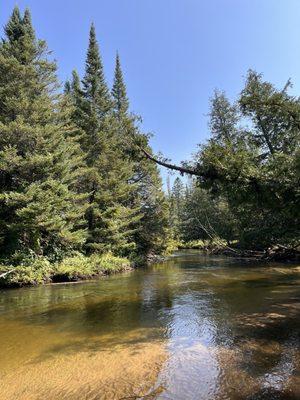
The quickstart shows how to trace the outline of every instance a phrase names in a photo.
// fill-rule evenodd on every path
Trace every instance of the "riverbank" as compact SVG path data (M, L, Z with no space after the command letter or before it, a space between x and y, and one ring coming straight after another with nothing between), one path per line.
M251 249L244 249L239 246L238 242L234 242L229 244L221 239L216 240L197 240L186 242L177 242L177 249L179 250L190 249L203 251L209 254L220 255L225 255L230 257L247 258L260 261L274 261L287 262L300 260L300 251L299 246L293 248L280 245L273 246L264 250L259 249L255 250Z
M93 255L88 257L78 254L65 258L62 262L51 264L45 257L37 257L29 263L15 266L9 265L0 265L0 288L20 287L24 286L45 284L63 282L73 282L90 279L131 270L134 268L135 264L126 258L113 256L112 254L108 253L103 255Z
M123 257L117 257L109 253L102 255L95 254L88 257L78 253L74 255L66 258L61 262L52 264L45 257L38 257L23 264L15 266L11 265L0 265L0 288L11 288L56 283L65 283L89 280L105 276L132 270L137 267L163 261L165 257L154 254L138 257L133 261ZM290 262L294 262L300 260L300 253L298 249L291 249L280 246L273 247L264 251L258 250L244 250L239 248L235 242L229 245L224 241L220 240L196 240L188 242L174 242L172 245L172 250L169 254L177 250L198 250L210 255L221 255L236 258L248 259L252 261L262 261L267 262L271 261Z

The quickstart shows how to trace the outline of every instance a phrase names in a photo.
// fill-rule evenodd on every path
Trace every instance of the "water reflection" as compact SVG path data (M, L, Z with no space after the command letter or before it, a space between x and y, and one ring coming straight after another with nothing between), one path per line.
M169 260L150 268L93 282L6 291L0 293L0 345L1 363L0 388L6 399L119 399L124 398L187 399L300 399L299 320L299 269L295 266L270 265L253 265L248 262L217 257L206 257L196 252L187 252L176 255Z

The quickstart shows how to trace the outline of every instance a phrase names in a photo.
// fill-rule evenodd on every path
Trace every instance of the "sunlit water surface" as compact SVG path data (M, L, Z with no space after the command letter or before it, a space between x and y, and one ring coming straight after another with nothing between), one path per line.
M249 262L218 257L206 257L196 252L189 251L176 254L167 261L149 268L90 282L0 291L0 398L4 400L29 400L164 399L180 400L255 399L300 399L299 311L299 268L295 265L260 265Z

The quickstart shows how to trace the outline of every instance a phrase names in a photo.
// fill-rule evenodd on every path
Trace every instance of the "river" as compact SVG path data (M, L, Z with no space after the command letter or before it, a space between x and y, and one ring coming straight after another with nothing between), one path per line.
M63 284L0 291L0 398L4 400L93 400L132 399L209 400L300 399L299 286L299 266L273 264L267 265L221 257L209 257L195 251L185 251L174 255L166 261L146 268L85 283Z

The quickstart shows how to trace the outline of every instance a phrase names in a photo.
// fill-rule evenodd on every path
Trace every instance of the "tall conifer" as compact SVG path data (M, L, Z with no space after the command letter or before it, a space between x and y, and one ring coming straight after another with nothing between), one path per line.
M114 76L114 80L112 90L112 95L114 103L114 109L117 114L127 113L128 111L129 105L129 101L127 96L126 87L124 82L123 75L120 62L119 54L117 52L116 59Z
M0 115L0 195L1 231L0 246L2 251L8 253L43 255L53 258L72 248L78 248L84 243L83 216L84 212L83 195L77 195L76 184L81 160L79 145L69 136L69 130L59 109L59 99L53 90L58 87L55 74L56 64L47 60L48 51L45 42L36 40L28 9L22 19L19 11L15 8L12 16L5 28L6 36L0 49L0 96L1 100ZM19 29L20 22L23 28Z
M19 39L23 34L23 25L21 16L19 8L16 5L13 10L12 14L9 20L4 29L6 35L8 40L12 42Z
M89 100L91 105L95 110L95 111L100 118L108 112L111 108L111 100L109 90L105 80L104 71L101 57L98 43L96 37L95 27L93 23L90 29L89 40L89 44L87 54L85 70L85 74L82 82L83 84L83 91L85 98Z

